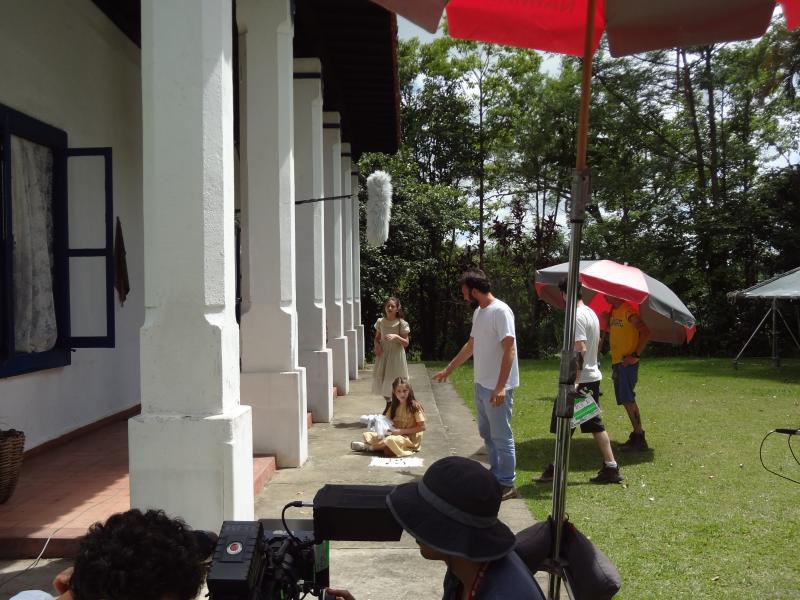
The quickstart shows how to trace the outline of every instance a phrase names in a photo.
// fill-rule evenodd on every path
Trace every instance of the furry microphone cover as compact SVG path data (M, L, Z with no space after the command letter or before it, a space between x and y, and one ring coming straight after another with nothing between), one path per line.
M373 246L381 246L388 238L392 199L392 185L390 175L383 171L375 171L366 180L368 195L366 237L369 244Z

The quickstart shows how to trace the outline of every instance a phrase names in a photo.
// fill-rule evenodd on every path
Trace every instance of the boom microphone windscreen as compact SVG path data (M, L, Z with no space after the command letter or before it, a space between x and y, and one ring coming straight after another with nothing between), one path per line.
M392 186L390 174L379 170L369 175L366 181L368 194L366 237L368 243L373 246L380 246L388 239L392 200Z

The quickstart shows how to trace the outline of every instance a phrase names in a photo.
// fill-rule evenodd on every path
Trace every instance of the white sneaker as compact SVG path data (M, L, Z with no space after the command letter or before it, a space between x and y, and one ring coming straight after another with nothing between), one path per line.
M367 446L365 442L357 441L352 441L350 445L351 450L356 451L366 451L368 450Z

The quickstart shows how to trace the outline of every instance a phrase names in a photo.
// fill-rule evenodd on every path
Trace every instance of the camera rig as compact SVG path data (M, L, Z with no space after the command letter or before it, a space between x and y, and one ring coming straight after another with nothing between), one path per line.
M400 539L403 530L393 517L386 504L386 497L394 486L342 485L327 484L319 490L311 504L295 501L284 506L280 519L265 519L258 521L225 521L220 531L207 580L210 600L299 600L310 594L324 599L329 582L329 542L334 540L353 541L395 541ZM286 521L286 510L293 507L313 507L313 519Z

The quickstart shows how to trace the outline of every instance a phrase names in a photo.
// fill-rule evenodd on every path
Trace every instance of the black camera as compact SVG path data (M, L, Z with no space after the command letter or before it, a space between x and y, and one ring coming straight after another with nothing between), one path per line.
M298 600L308 594L323 598L329 583L329 542L333 540L362 541L395 541L400 539L403 530L393 517L386 504L386 497L394 486L342 485L328 484L319 490L313 499L313 520L295 520L287 522L285 515L287 508L310 505L299 501L289 503L284 508L280 519L265 519L258 521L225 521L219 534L207 581L210 600Z

